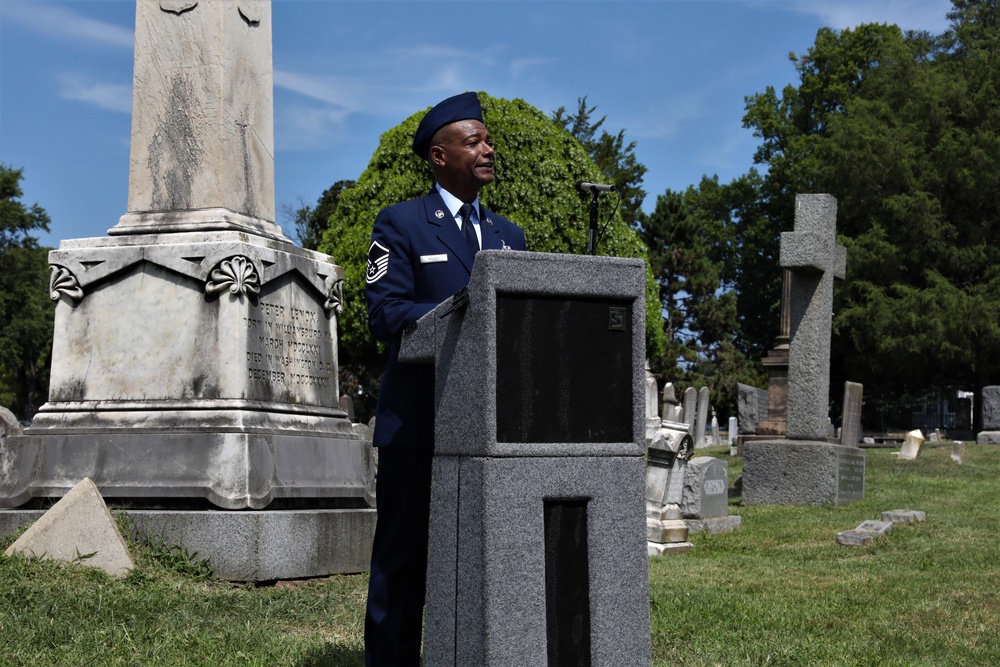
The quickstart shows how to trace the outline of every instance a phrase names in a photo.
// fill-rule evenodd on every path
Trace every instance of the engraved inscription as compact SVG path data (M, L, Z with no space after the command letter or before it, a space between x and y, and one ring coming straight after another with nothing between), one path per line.
M864 454L855 454L843 453L838 456L837 497L839 503L853 502L864 498L865 461Z
M316 311L270 300L261 299L255 308L251 308L242 322L248 333L247 376L254 386L277 393L288 392L296 396L301 394L316 395L316 389L326 390L321 396L333 395L336 385L335 339L329 329L330 323L326 316Z

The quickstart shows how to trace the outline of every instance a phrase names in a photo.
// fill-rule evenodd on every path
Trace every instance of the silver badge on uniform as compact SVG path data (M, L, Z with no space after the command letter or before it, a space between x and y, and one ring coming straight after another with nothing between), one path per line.
M368 258L366 273L366 283L371 284L375 283L387 274L389 262L389 250L374 239L368 251Z
M443 219L445 215L443 211L439 209L435 211L435 216L439 219Z

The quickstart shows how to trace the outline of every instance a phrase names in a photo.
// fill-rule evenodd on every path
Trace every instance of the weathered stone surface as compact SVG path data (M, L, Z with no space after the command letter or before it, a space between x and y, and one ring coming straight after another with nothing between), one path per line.
M982 412L982 427L984 431L1000 431L1000 386L986 386L981 389Z
M23 434L23 428L16 416L11 411L4 407L0 406L0 438L17 435Z
M853 447L857 446L861 438L861 417L863 397L863 384L847 381L844 387L841 444Z
M920 430L914 430L909 432L905 435L904 440L899 453L899 460L914 460L919 455L921 447L924 441L924 438Z
M668 555L680 555L688 553L693 550L693 543L685 541L683 542L669 542L665 543L647 542L647 556L650 557Z
M962 465L965 455L965 441L953 441L953 442L950 454L950 458L955 462Z
M67 562L101 569L115 577L123 577L135 567L121 534L98 489L90 479L84 479L74 486L71 490L36 521L5 551L6 555L19 553L30 556Z
M920 522L926 520L926 513L922 511L900 509L881 512L881 518L883 522L890 522L894 524L903 524L915 522Z
M138 532L168 545L180 546L199 561L207 559L216 578L234 581L266 581L304 578L367 571L370 561L371 543L376 517L375 509L342 509L229 511L219 510L132 510L124 510ZM10 533L25 524L36 520L44 513L39 510L1 510L0 515L0 534Z
M742 527L742 518L738 515L727 515L729 516L700 519L684 519L687 525L690 533L695 533L704 532L710 535L731 532Z
M271 3L267 0L200 0L187 11L166 11L157 0L141 0L137 3L128 212L110 234L122 234L231 229L281 239L285 238L275 221Z
M744 458L742 500L743 504L844 505L864 498L865 450L825 442L789 441L784 440L747 441L744 445Z
M795 231L781 233L780 265L792 271L790 314L791 340L789 350L786 438L798 440L822 440L827 437L828 400L830 369L830 346L833 304L833 279L846 276L846 249L836 244L836 199L828 194L796 195L795 204Z
M694 431L693 433L694 445L696 449L708 446L706 442L706 435L708 424L710 393L708 387L702 387L698 390L697 399L697 408Z
M836 539L837 543L848 546L867 546L871 544L877 539L877 535L867 531L850 530L837 533Z
M13 474L0 477L0 507L16 507L32 497L60 496L82 477L91 477L107 498L205 498L225 509L263 508L276 498L350 498L367 507L374 504L374 476L370 444L338 405L336 316L342 271L329 257L276 241L230 231L71 240L50 253L50 263L74 278L73 291L58 283L52 287L57 302L49 398L24 436L4 441Z
M768 418L767 400L768 402L768 391L741 383L737 383L737 395L738 427L741 434L755 434L757 422L764 421Z
M686 519L696 519L720 517L728 515L728 464L724 461L711 457L700 456L693 458L688 462L684 479L684 486L681 504L681 514Z
M855 530L861 532L869 532L877 536L882 536L892 531L893 525L893 521L881 520L866 520L857 526Z

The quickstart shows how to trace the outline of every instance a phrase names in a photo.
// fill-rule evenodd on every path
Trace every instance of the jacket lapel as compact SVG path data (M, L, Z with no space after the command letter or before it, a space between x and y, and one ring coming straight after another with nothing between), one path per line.
M467 270L471 273L473 262L473 256L468 247L462 234L439 194L436 190L424 198L424 200L428 223L438 227L437 236L438 240L451 251L451 254L455 256Z

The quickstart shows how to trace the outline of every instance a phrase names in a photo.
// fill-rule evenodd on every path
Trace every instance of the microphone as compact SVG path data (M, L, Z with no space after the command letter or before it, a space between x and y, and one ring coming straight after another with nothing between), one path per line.
M598 184L581 181L579 181L575 184L577 189L582 192L590 192L594 193L599 192L618 192L617 187L613 185Z

